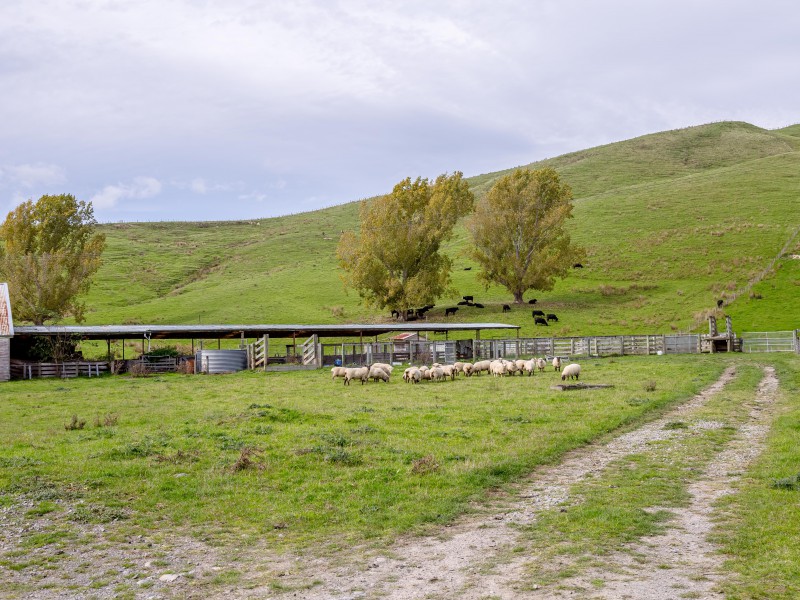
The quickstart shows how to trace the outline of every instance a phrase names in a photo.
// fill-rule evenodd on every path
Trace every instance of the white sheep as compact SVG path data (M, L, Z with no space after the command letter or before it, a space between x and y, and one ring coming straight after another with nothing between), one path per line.
M465 363L461 362L454 362L453 366L457 375L462 372L463 372Z
M333 380L334 380L338 377L340 377L344 378L346 373L346 368L344 367L338 367L336 366L331 369L332 379Z
M370 368L375 367L382 369L383 369L390 377L393 370L393 366L385 363L373 363L370 367Z
M422 378L422 373L419 369L415 368L410 372L408 381L413 384L419 383Z
M530 360L524 362L524 370L528 373L528 377L534 375L537 366L537 362L535 358L531 358Z
M463 371L465 375L466 376L470 378L473 372L473 364L468 362L464 363L463 364Z
M444 372L441 366L436 366L430 369L430 379L433 381L441 381L445 378Z
M553 359L552 364L556 372L561 370L561 361L560 357L556 356Z
M501 360L496 360L490 362L490 373L495 377L501 377L507 375L507 368L505 363Z
M506 368L507 375L513 376L518 370L517 364L513 361L502 359L504 364Z
M537 367L540 372L544 372L545 369L547 364L546 360L543 358L538 358L537 361Z
M388 383L390 375L381 365L377 364L373 364L369 369L368 374L368 379L372 379L375 381L381 380Z
M349 386L351 379L361 379L362 386L368 380L369 374L369 367L360 367L358 368L347 368L346 373L344 379L344 384Z
M573 378L578 381L580 373L581 370L580 365L576 363L572 363L563 368L561 373L561 377L562 381Z
M430 380L431 378L431 369L424 365L419 368L421 375L422 380L423 379Z
M481 372L485 371L488 373L490 370L490 366L492 361L486 360L482 360L484 361L479 361L473 364L473 368L472 373L480 375Z
M439 367L443 372L445 377L449 377L452 381L455 379L457 372L454 365L444 365Z

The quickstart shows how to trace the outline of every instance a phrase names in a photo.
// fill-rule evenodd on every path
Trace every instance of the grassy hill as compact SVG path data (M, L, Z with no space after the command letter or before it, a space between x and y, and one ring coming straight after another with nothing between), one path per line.
M639 137L534 163L530 166L553 166L573 188L576 200L572 227L574 238L588 249L588 261L551 292L531 293L544 309L558 314L561 321L548 329L534 328L528 307L501 314L501 304L510 302L510 295L499 287L484 291L476 281L477 268L463 256L467 236L460 226L447 248L455 260L454 283L462 294L473 294L488 308L460 310L458 321L501 321L523 325L522 335L582 335L703 329L705 315L720 297L736 298L725 310L733 316L737 331L800 328L800 260L779 258L772 273L750 290L749 286L776 257L800 224L800 125L770 132L745 123L718 123ZM322 210L272 219L232 222L115 224L103 227L108 239L105 262L88 297L88 323L226 323L378 321L388 317L360 305L358 295L344 290L336 269L335 248L341 231L358 227L356 202ZM474 192L482 195L502 172L470 178ZM436 321L456 299L442 299L429 318ZM786 251L800 255L800 237Z

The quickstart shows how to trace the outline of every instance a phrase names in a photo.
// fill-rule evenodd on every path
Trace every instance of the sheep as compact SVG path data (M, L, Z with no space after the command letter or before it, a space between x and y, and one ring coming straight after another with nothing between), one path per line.
M431 378L430 368L429 367L422 365L418 370L420 371L422 380L423 379L430 380Z
M341 377L344 378L346 374L346 368L342 367L338 367L336 366L331 369L332 379L332 381L336 379L337 377Z
M546 321L544 317L535 317L534 325L541 325L548 326L548 322Z
M490 363L490 373L495 377L501 377L506 375L507 371L506 364L501 360L495 360Z
M453 366L457 375L462 372L463 372L463 368L465 363L461 362L454 362Z
M456 303L458 304L456 305L461 306L466 306L470 304L466 301L463 300Z
M545 316L545 315L544 311L540 310L533 310L532 313L532 317L541 316Z
M503 359L503 362L506 368L507 375L513 376L519 370L515 362Z
M477 308L483 309L484 307L484 305L479 303L474 303L473 306Z
M463 363L463 365L462 370L466 377L470 377L473 373L473 365L472 363L466 362L467 363Z
M418 367L413 366L406 369L405 370L403 375L403 379L406 383L411 382L411 379L414 371L419 371Z
M479 361L474 363L472 373L480 375L482 371L490 372L491 361L488 360Z
M369 377L369 367L360 367L358 368L347 368L346 373L344 379L344 384L349 386L351 379L360 379L362 384L366 383Z
M560 357L556 356L555 356L552 361L552 365L553 365L555 371L560 371L561 369L561 361Z
M538 369L540 372L544 372L545 368L546 368L547 364L546 360L543 358L538 358L536 361L536 365Z
M389 364L385 363L376 363L378 362L374 363L369 367L377 367L383 369L390 376L393 370L393 366Z
M548 313L546 316L546 320L549 321L553 321L558 322L558 318L556 314L552 313Z
M455 313L460 309L457 307L451 307L445 309L445 317L453 315L454 317Z
M374 365L369 368L368 373L368 379L372 379L375 381L381 380L388 383L390 377L389 373L379 366Z
M573 263L573 268L583 268L583 265L580 263L575 263L574 265Z
M502 308L502 312L504 313L509 312L511 311L511 307L509 306L510 305L504 304Z
M455 379L457 373L453 365L444 365L440 367L445 377L449 377L452 381Z
M562 381L573 378L578 381L580 373L581 370L580 365L576 363L573 363L566 366L561 373L561 377Z
M415 384L419 383L422 378L422 372L418 369L415 368L410 371L408 382Z
M530 376L534 375L537 366L537 362L535 358L531 358L530 360L524 362L524 369L528 374Z
M433 381L442 381L445 376L442 367L433 367L430 371L430 379Z
M463 300L469 303L474 301L474 297L471 295L467 296L462 296Z
M534 305L537 303L537 299L533 298L535 299L529 299L527 304Z

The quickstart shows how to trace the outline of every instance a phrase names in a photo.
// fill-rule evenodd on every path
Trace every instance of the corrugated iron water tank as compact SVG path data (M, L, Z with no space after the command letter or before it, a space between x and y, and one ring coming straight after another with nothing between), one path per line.
M195 373L215 374L236 372L247 369L247 350L201 350L196 353L195 359Z

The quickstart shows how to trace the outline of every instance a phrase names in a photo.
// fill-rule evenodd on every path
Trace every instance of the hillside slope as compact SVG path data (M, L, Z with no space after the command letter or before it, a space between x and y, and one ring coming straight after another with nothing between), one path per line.
M571 225L575 239L587 247L589 258L584 269L575 271L551 292L530 294L562 319L546 333L560 335L687 330L702 324L702 312L712 308L717 298L733 295L764 269L800 223L800 138L792 136L793 128L770 132L744 123L719 123L651 135L574 153L533 164L554 166L575 191L575 218ZM387 318L359 305L357 294L344 292L336 267L335 248L341 231L357 227L357 202L293 216L243 222L128 224L104 225L109 244L104 265L86 302L91 308L88 323L131 322L302 322L373 321ZM457 320L499 320L523 325L522 335L546 334L533 328L528 306L502 315L499 308L510 296L502 289L483 290L476 280L476 268L464 258L465 232L460 226L447 248L455 260L454 283L460 291L483 299L487 309L461 309ZM789 294L767 292L756 302L747 297L737 299L728 310L736 317L737 330L800 327L800 304ZM796 261L780 260L779 287L796 286L800 280ZM473 189L480 195L500 173L471 178ZM430 318L436 319L453 300L442 299Z

